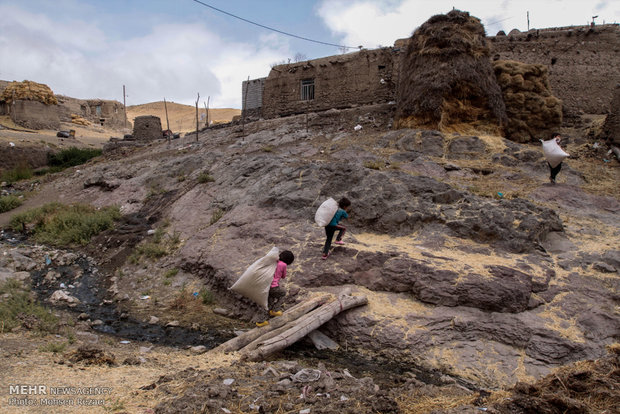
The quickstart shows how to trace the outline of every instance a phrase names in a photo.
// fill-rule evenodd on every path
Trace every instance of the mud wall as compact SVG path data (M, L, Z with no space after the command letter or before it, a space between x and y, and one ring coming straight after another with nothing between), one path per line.
M58 109L59 113L59 117L62 122L71 122L71 114L76 114L86 119L96 125L103 125L107 127L122 128L125 124L125 114L123 106L120 102L111 100L103 100L99 99L87 100L78 99L60 95L56 95L59 103Z
M548 68L551 93L563 101L564 120L570 123L579 113L604 114L609 111L614 87L620 80L620 25L611 24L591 27L585 26L532 30L522 33L515 30L506 35L488 37L495 60L513 60L531 64L542 64ZM274 66L265 81L262 103L262 111L265 118L331 109L388 102L393 100L403 51L407 48L408 39L397 39L393 48L384 48L334 56L297 63ZM301 81L314 79L314 100L301 100Z
M42 129L57 129L60 127L60 123L58 115L57 105L47 105L37 101L27 100L16 100L11 103L10 114L11 119L17 124L24 127L37 130Z
M307 112L326 110L333 108L343 108L387 102L394 99L395 85L393 79L393 66L394 56L399 54L392 47L372 50L364 50L354 53L334 56L313 60L276 66L271 71L265 82L263 98L263 117L269 118ZM312 99L302 99L302 81L313 81Z
M605 114L609 109L615 84L620 81L620 26L616 24L595 26L579 26L549 29L533 30L522 33L514 30L508 35L490 36L490 44L494 52L494 59L515 60L532 64L542 64L548 67L550 85L552 93L562 100L565 117L569 119L581 113L596 114Z

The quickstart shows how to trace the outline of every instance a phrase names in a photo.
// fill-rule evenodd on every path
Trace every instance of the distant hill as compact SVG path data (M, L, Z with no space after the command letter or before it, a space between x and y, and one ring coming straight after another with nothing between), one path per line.
M170 129L174 132L182 132L195 131L196 127L196 111L195 106L180 104L172 102L167 102L168 118ZM133 123L136 116L149 115L158 116L161 120L163 129L167 128L165 108L163 100L146 104L129 106L127 108L127 119ZM209 121L215 123L223 123L230 122L234 116L242 114L240 109L224 108L209 108ZM201 119L206 113L204 106L199 109L200 128L205 126L206 118Z

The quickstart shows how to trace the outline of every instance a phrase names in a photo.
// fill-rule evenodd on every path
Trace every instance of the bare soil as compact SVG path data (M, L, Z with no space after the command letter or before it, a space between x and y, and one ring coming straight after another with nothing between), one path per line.
M127 107L127 119L133 123L136 116L151 115L159 117L162 124L162 129L170 128L174 132L184 133L196 130L196 107L170 102L167 102L165 106L163 101L137 105ZM216 124L230 122L234 116L240 115L241 111L239 109L225 108L209 108L209 123ZM203 128L206 124L207 119L206 114L206 109L201 101L198 108L198 118L199 127ZM166 116L166 107L167 109L167 119Z

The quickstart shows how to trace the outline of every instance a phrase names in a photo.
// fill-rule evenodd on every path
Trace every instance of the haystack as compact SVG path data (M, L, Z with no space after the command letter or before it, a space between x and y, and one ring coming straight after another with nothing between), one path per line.
M505 128L505 136L512 141L521 142L534 141L540 139L548 139L554 131L558 130L562 123L562 102L551 94L548 78L548 71L546 66L538 64L530 64L514 61L505 61L499 60L493 63L495 74L502 91L508 117L508 122Z
M77 114L71 114L71 123L77 124L80 125L87 126L91 125L90 121L87 120Z
M603 134L602 138L603 138L609 143L616 146L620 146L620 82L615 88L610 106L610 113L606 117L602 128Z
M26 80L22 82L10 82L0 96L0 100L2 100L9 104L14 100L24 100L37 101L49 105L57 105L58 102L51 89L47 85Z
M494 75L484 28L479 19L471 16L467 12L453 10L447 14L433 16L413 33L403 59L397 96L398 103L395 124L397 128L421 128L436 129L448 132L459 129L459 124L469 124L478 129L488 132L499 133L502 125L507 118L500 88Z

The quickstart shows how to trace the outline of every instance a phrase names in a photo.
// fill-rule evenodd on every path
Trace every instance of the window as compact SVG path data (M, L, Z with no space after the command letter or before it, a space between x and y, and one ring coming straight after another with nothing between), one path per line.
M313 100L314 98L314 79L303 79L305 80L301 80L301 100Z

